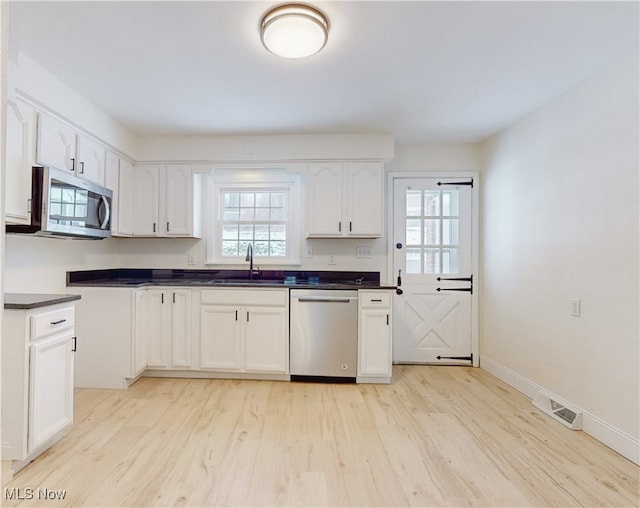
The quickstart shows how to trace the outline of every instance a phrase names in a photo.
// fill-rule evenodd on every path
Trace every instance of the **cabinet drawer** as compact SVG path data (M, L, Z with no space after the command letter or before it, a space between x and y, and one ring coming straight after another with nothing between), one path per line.
M278 289L264 289L250 290L242 289L228 288L219 290L203 290L201 293L201 304L229 305L240 306L253 305L276 306L286 306L288 298L288 290Z
M368 291L359 291L359 301L360 307L365 308L389 308L391 305L391 293L387 291L374 292Z
M31 316L31 339L34 340L73 327L75 319L75 306L72 306L64 308L58 309L47 312L40 313Z

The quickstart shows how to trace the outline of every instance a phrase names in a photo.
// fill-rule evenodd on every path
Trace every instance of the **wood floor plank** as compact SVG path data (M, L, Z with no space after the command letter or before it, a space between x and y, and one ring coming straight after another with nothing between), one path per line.
M345 385L229 380L143 378L127 390L76 389L75 423L62 440L2 486L6 489L44 488L67 491L64 501L3 499L3 506L194 506L313 506L317 507L492 506L638 506L640 502L639 468L582 432L571 431L539 412L528 399L481 369L461 367L395 366L392 385Z

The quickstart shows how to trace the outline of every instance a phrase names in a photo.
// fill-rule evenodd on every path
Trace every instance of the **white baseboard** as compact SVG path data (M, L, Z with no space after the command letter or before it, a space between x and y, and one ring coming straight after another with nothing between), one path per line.
M583 413L582 430L607 446L634 463L640 466L640 441L593 415L580 408L577 409ZM545 388L491 359L482 355L480 359L480 367L495 376L531 399L540 391L548 392Z

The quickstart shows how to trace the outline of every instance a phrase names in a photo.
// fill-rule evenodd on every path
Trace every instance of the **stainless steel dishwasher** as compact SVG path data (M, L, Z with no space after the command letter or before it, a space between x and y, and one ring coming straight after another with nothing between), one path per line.
M358 324L358 291L348 290L316 289L290 290L290 372L292 381L356 382Z

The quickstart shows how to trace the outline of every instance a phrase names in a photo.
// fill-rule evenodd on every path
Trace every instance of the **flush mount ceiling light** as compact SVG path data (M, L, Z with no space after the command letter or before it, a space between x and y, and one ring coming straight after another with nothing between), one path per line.
M276 6L265 13L260 24L261 41L267 50L277 55L288 58L301 58L313 55L322 49L327 42L329 25L327 17L319 10L309 5L296 3Z

